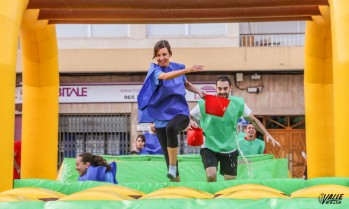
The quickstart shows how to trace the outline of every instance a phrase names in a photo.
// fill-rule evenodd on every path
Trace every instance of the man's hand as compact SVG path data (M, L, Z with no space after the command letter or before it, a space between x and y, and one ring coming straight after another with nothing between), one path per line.
M197 128L198 127L196 122L194 120L190 120L189 126L188 126L187 130L192 130L192 128Z
M199 90L198 92L197 92L199 96L200 96L203 100L206 94L206 92L200 89Z
M269 142L271 139L271 141L274 147L276 145L280 147L281 147L281 146L280 142L279 142L273 138L270 134L267 134L266 137L266 142Z

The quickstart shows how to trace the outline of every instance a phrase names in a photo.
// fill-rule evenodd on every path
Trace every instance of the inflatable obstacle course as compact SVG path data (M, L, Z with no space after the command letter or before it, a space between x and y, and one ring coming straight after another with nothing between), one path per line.
M272 172L276 169L269 169L269 166L278 166L266 163L263 168L263 162L278 160L269 155L255 156L248 157L251 164L239 163L239 166L251 166L238 175L244 175L244 179L225 181L220 177L217 182L209 183L205 182L205 175L202 165L200 156L194 155L180 156L179 163L182 181L178 183L169 182L166 176L166 166L162 156L104 156L109 161L117 161L117 173L118 185L102 182L87 181L77 182L77 173L75 169L75 159L65 159L57 180L31 179L21 179L14 182L15 189L11 190L11 196L0 193L0 208L13 209L21 208L32 209L55 209L59 208L70 209L129 208L194 208L247 208L323 208L330 207L327 203L337 198L335 208L349 208L348 192L349 178L322 178L309 180L284 178L287 169L277 178L261 178L261 175L248 176L247 169L251 169L252 175L256 172ZM21 191L29 188L39 190L47 194L30 200L15 191ZM53 194L61 194L57 199L43 199ZM255 163L260 163L258 168L254 167ZM307 189L312 195L306 195ZM323 198L321 203L318 198ZM316 187L316 193L312 188ZM271 176L276 174L267 174Z

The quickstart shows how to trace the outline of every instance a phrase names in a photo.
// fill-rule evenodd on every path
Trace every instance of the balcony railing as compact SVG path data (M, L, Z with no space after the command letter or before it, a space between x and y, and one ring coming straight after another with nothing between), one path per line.
M286 46L304 46L304 44L305 34L303 33L283 33L281 34L241 34L240 37L240 46L245 47L267 47Z

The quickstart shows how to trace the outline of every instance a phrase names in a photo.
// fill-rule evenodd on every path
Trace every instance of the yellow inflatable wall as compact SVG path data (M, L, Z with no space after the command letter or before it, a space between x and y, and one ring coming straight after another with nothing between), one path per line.
M320 7L322 16L313 17L313 21L307 22L306 27L305 61L304 74L305 103L306 133L306 139L308 171L308 177L315 177L334 176L334 158L333 109L333 90L332 67L332 46L330 16L330 12L328 7Z
M349 40L347 36L349 29L346 25L349 21L349 0L330 0L330 7L321 7L322 17L313 17L313 21L308 22L306 28L305 63L304 73L306 121L307 129L306 133L309 177L336 176L349 176L349 163L345 154L349 149L346 120L349 116L347 89L349 89ZM21 31L21 42L23 57L23 95L22 178L34 178L55 179L57 166L58 130L58 93L59 83L57 43L54 25L48 25L46 21L37 21L39 10L29 10L24 13ZM0 148L3 163L0 175L1 182L0 191L7 190L12 187L14 120L15 66L19 31L23 13L28 3L27 0L14 1L10 0L0 0L0 96L4 98L0 104L0 131L1 135Z
M347 155L349 150L348 135L347 131L349 126L347 119L349 118L349 107L348 109L349 99L348 93L349 87L349 37L348 39L349 29L348 25L349 23L349 1L345 0L330 0L331 16L331 22L333 42L333 77L334 85L333 90L334 112L335 123L334 127L335 143L334 145L335 149L334 158L335 172L335 176L340 177L349 177L349 163Z
M27 6L28 2L23 0L18 1L8 0L1 0L0 3L0 95L1 99L0 106L0 129L1 137L0 142L1 164L0 181L1 179L0 188L0 192L12 188L14 151L13 152L14 142L14 123L15 105L14 101L15 93L16 69L16 59L17 55L19 31L22 19L23 12Z
M21 33L21 40L23 59L23 79L22 136L22 169L21 178L32 178L55 179L57 174L58 133L58 104L59 80L57 43L55 25L48 25L46 21L37 21L39 10L27 10L24 14Z

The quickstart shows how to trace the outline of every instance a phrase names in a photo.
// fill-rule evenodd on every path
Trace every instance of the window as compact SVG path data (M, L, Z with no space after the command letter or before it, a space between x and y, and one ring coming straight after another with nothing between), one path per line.
M184 36L187 34L186 29L186 25L184 24L151 24L147 25L147 36L149 37L168 36Z
M130 133L130 115L114 114L91 115L87 114L80 115L72 114L61 114L59 117L59 156L59 164L62 162L64 157L71 157L75 158L78 154L85 152L101 155L125 155L129 153Z
M129 25L125 24L121 25L122 24L93 24L95 25L91 25L91 36L94 37L128 37Z
M227 34L227 24L225 23L215 23L213 24L151 24L147 25L147 36L149 37L170 36L183 36L181 37L190 36L226 36Z
M60 38L78 38L89 37L89 29L90 25L82 24L68 24L64 25L57 25L56 28L57 37Z
M226 36L227 34L227 24L223 23L219 24L189 24L189 35L192 36Z

